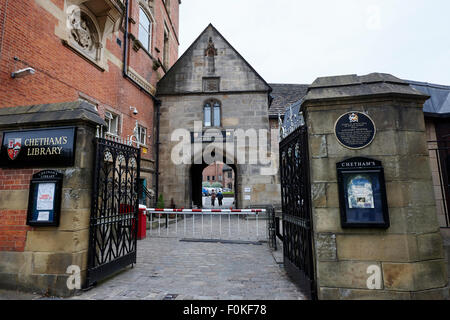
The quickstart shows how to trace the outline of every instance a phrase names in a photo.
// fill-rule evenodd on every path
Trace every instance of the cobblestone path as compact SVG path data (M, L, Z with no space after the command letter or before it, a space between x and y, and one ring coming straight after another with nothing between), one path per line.
M150 236L138 242L138 256L136 265L101 283L92 289L72 298L73 299L166 299L170 296L175 299L204 300L240 300L244 299L255 300L302 300L306 298L287 276L282 266L276 262L266 243L252 244L196 242L183 241L176 237L161 237ZM171 230L176 226L170 225Z

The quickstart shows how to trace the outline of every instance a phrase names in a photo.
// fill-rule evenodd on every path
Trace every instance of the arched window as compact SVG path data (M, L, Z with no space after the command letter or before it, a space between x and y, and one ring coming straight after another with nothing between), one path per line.
M145 11L141 8L139 8L139 35L138 37L144 48L149 52L151 52L152 29L152 24L151 20Z
M205 103L204 108L204 126L207 127L220 127L221 125L221 103L215 100L210 100Z

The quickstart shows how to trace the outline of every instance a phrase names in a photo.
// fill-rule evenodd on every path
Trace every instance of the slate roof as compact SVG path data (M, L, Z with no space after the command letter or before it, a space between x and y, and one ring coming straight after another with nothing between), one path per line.
M411 81L406 80L410 86L419 91L431 97L425 103L423 109L425 116L434 117L450 117L450 86L447 86L423 82Z
M273 84L269 84L272 89L271 95L273 99L272 103L269 109L269 118L278 118L278 113L283 117L285 113L285 109L290 105L302 99L306 95L307 91L309 85L303 84Z

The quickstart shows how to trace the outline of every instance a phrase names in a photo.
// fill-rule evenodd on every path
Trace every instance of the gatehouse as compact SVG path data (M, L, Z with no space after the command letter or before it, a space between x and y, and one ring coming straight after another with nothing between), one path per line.
M248 265L259 263L257 270L269 271L276 290L289 289L288 297L316 299L449 299L450 200L448 143L450 87L403 80L386 73L319 77L311 84L269 84L211 23L178 60L178 14L180 1L107 0L73 1L15 1L4 7L14 17L24 10L44 20L37 29L5 17L5 42L10 48L0 56L1 74L0 115L0 288L69 297L121 277L116 274L138 264L138 275L153 283L143 268L159 264L149 255L139 261L139 246L163 252L156 258L164 261L162 242L169 241L171 250L190 262L189 269L198 275L194 259L187 259L181 247L201 256L201 248L214 257L218 247L225 251L218 255L227 278L214 274L231 293L238 287L239 298L255 278L264 288L264 276L253 273L245 280L227 272L246 272L229 257L233 245L244 253ZM29 38L42 39L46 47L61 55L51 67L42 55L42 43L28 42ZM284 272L289 275L289 285L285 284ZM220 245L208 248L205 243ZM255 252L265 257L250 256Z

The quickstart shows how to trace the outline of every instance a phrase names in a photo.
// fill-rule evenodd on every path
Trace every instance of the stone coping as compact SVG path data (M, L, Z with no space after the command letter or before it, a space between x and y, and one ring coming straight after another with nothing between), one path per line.
M363 76L349 75L326 77L317 78L310 87L304 101L306 101L354 98L369 96L394 95L408 96L410 98L426 101L430 96L426 95L419 91L409 86L407 82L397 78L389 74L377 73L373 73Z
M101 125L106 126L106 122L101 118L93 105L85 101L74 101L72 102L67 102L48 104L43 104L27 106L23 106L4 108L0 108L0 128L4 128L30 124L37 125L53 123L71 123L80 121L90 123L96 125Z

